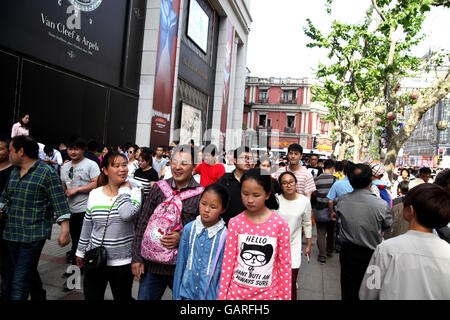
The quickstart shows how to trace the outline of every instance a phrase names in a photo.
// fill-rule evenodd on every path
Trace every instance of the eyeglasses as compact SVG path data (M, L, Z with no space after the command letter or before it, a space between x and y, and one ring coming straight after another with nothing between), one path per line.
M281 182L281 185L284 186L291 185L295 185L295 181L293 180L289 181L285 181Z
M73 172L74 170L73 169L75 168L71 167L69 171L69 174L68 175L71 180L73 179Z

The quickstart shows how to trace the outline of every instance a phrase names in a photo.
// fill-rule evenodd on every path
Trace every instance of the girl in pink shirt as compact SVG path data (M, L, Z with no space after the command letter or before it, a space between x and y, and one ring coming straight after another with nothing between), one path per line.
M271 193L271 177L264 171L256 168L248 170L241 179L241 195L243 204L248 209L229 221L227 238L225 247L219 291L219 300L291 300L291 268L290 231L287 222L276 213L272 211L278 209L278 203L275 195Z

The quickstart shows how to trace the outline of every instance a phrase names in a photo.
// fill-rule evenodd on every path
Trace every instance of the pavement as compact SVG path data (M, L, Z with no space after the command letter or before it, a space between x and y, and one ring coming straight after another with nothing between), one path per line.
M304 254L302 257L302 261L297 281L298 287L297 300L341 300L340 287L340 272L339 255L334 253L332 257L328 257L326 264L322 265L317 261L318 253L318 249L316 243L316 227L313 227L312 250L311 258L309 264ZM70 250L70 244L63 248L59 247L57 241L60 229L56 223L53 227L51 240L47 240L40 258L38 268L44 287L47 292L47 300L84 300L82 288L82 280L83 276L79 277L79 283L74 282L75 275L66 279L62 277L63 273L67 271L70 265L66 264L66 252ZM137 298L139 283L134 280L132 293L133 297ZM109 285L108 285L105 295L105 300L113 300L112 294ZM171 300L171 290L168 288L163 296L162 300ZM76 286L73 290L66 290L62 287L68 282L69 285ZM303 247L307 246L304 239Z

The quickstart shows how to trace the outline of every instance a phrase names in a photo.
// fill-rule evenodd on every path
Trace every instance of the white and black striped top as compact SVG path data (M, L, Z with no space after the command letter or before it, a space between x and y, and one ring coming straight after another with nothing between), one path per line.
M140 168L135 171L134 176L134 180L138 183L140 184L143 189L144 193L144 199L148 195L151 188L150 186L150 182L159 180L158 174L155 169L151 168L150 169L145 171Z
M131 249L133 241L135 229L135 222L140 209L141 199L141 192L139 188L120 188L118 196L110 198L103 193L103 186L90 191L88 202L76 255L84 259L85 252L93 248L100 246L108 214L109 218L103 245L105 246L107 253L107 266L115 266L125 265L131 263ZM114 206L110 209L114 202Z

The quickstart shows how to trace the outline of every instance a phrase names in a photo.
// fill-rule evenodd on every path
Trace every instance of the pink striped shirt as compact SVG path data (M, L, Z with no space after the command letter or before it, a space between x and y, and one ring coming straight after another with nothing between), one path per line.
M228 233L225 246L219 290L219 300L291 300L291 261L290 232L288 223L274 211L266 222L257 224L249 220L244 211L229 221Z
M272 174L273 178L277 179L283 172L288 171L293 172L297 179L296 189L298 193L303 195L310 194L316 190L316 186L312 175L309 170L302 166L300 166L300 169L294 172L288 166L284 167L280 167L276 172Z

